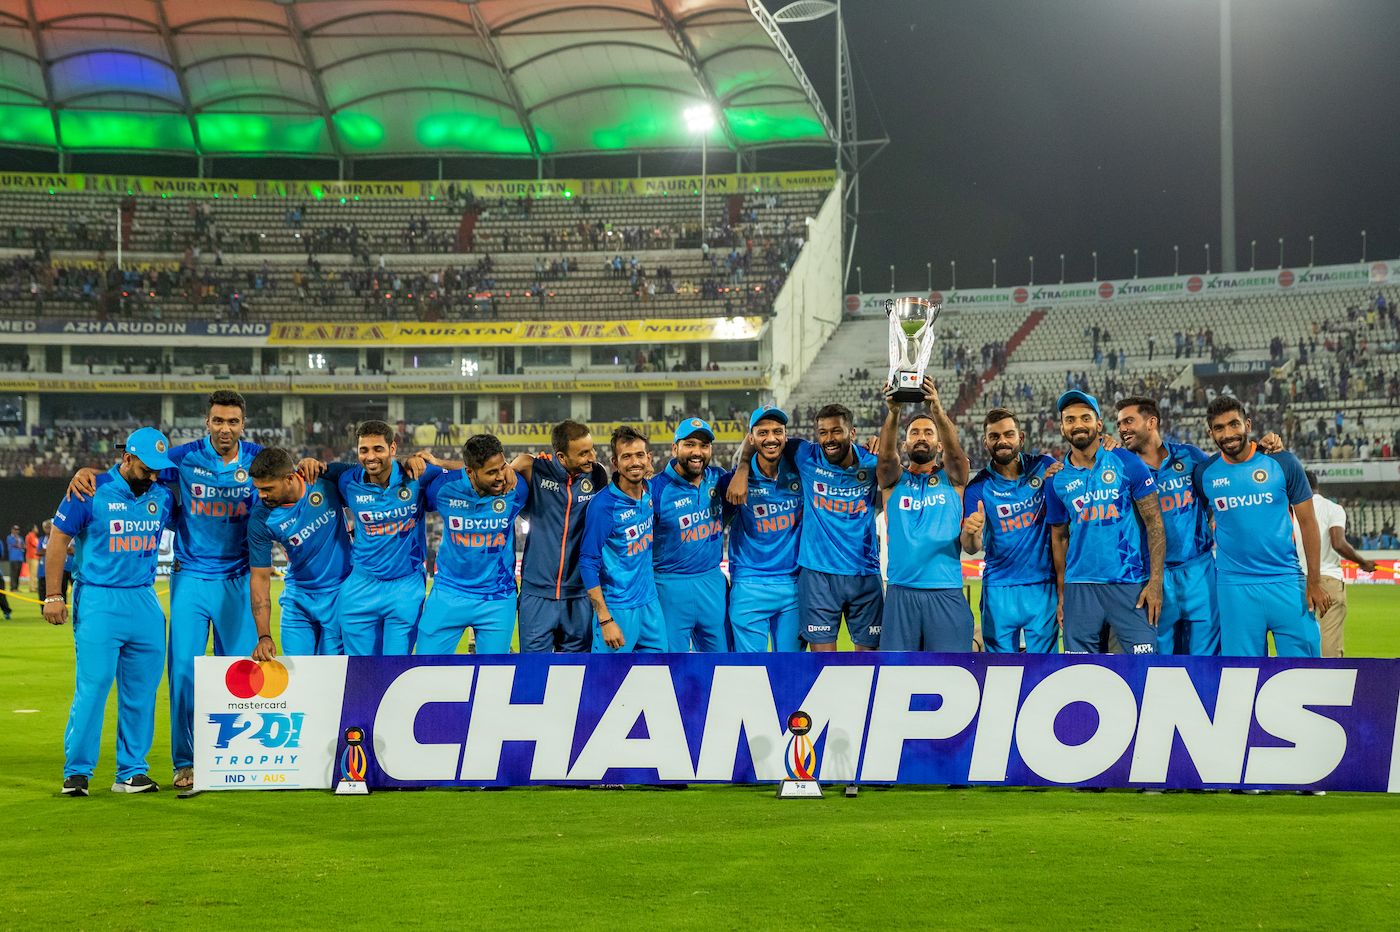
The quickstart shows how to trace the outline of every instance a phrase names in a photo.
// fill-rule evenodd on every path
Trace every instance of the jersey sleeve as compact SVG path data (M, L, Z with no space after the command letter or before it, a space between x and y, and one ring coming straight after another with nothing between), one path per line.
M519 516L527 507L531 497L530 484L518 478L510 494L511 498L510 510L512 518Z
M716 483L716 489L722 508L722 521L728 523L738 511L727 499L727 492L736 470L731 469L722 473Z
M982 500L982 493L985 479L980 475L970 482L965 489L963 496L963 518L968 517L975 513Z
M1114 451L1117 456L1127 482L1132 499L1138 501L1157 492L1156 482L1152 474L1140 457L1120 448Z
M610 495L598 495L590 502L585 515L584 531L579 550L579 569L585 589L591 589L601 585L602 552L613 525L613 509Z
M1214 458L1209 458L1195 464L1192 471L1192 486L1194 499L1207 514L1213 513L1213 501L1206 491L1205 471Z
M1063 525L1069 523L1069 515L1054 483L1052 481L1047 484L1045 499L1046 505L1046 522L1050 525Z
M272 566L272 536L265 522L270 510L260 502L255 504L249 518L247 536L250 567L265 568Z
M430 509L437 510L436 502L439 494L442 488L449 480L448 474L444 472L431 480L422 482L423 493L425 500ZM517 482L517 487L522 483Z
M52 525L71 537L77 536L92 521L91 499L80 499L71 495L64 498L57 508Z
M1270 454L1281 467L1284 473L1286 494L1290 505L1296 505L1311 499L1312 492L1302 465L1293 454L1285 452Z

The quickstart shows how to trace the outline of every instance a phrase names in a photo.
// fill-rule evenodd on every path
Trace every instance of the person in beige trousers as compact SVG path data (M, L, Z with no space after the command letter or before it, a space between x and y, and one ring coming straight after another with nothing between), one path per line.
M1342 506L1318 493L1318 475L1310 469L1306 474L1313 493L1312 500L1320 534L1320 573L1322 587L1332 601L1331 607L1319 618L1322 645L1321 656L1325 658L1340 658L1344 656L1344 624L1347 612L1347 599L1341 563L1342 559L1350 560L1367 572L1375 572L1375 562L1364 558L1345 538L1346 514ZM1295 521L1295 539L1301 554L1301 542Z

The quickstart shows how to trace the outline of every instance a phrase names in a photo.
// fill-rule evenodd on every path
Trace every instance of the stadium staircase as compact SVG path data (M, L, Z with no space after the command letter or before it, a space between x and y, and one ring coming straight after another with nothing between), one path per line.
M469 208L464 211L459 224L456 243L457 253L470 253L474 251L475 229L479 216L479 211L475 208Z
M1005 357L1008 364L1016 350L1046 316L1046 310L1042 308L1032 311L1018 327L1007 341ZM953 415L955 419L963 417L967 412L979 399L985 386L1002 373L1003 366L995 364L982 374L977 383L976 392L967 394L954 406Z

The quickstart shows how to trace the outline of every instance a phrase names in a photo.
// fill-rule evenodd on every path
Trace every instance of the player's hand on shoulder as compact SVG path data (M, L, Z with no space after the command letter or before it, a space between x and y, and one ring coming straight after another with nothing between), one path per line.
M326 468L323 462L311 457L306 457L299 461L297 465L297 471L307 483L316 482L325 472Z
M412 455L403 460L402 467L409 479L415 480L421 477L429 464L436 465L441 465L430 451L422 451Z
M1120 448L1121 444L1117 438L1109 434L1105 433L1101 435L1101 446L1106 450L1112 450Z
M67 494L79 500L85 500L95 494L95 482L97 475L97 471L90 467L82 467L75 473L67 489Z
M983 503L979 501L977 505L977 510L963 519L962 526L962 530L966 533L974 535L979 534L983 529L985 525L985 513Z
M739 506L747 503L748 470L736 470L730 479L725 495L725 499L730 505Z
M1261 436L1257 442L1260 450L1267 454L1274 454L1283 452L1285 448L1282 438L1275 432L1272 431Z
M1063 461L1056 460L1047 467L1044 474L1045 479L1049 479L1061 471L1064 467Z

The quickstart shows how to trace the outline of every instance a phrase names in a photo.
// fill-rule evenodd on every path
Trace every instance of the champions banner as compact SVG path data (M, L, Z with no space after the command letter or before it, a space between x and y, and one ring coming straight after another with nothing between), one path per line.
M197 789L329 788L340 775L347 727L365 730L366 780L373 788L684 783L758 783L783 780L790 735L782 724L799 708L811 717L817 780L832 783L1303 789L1400 792L1400 747L1396 741L1400 661L1038 655L807 654L537 655L425 657L286 657L260 665L245 658L196 658L195 775Z

